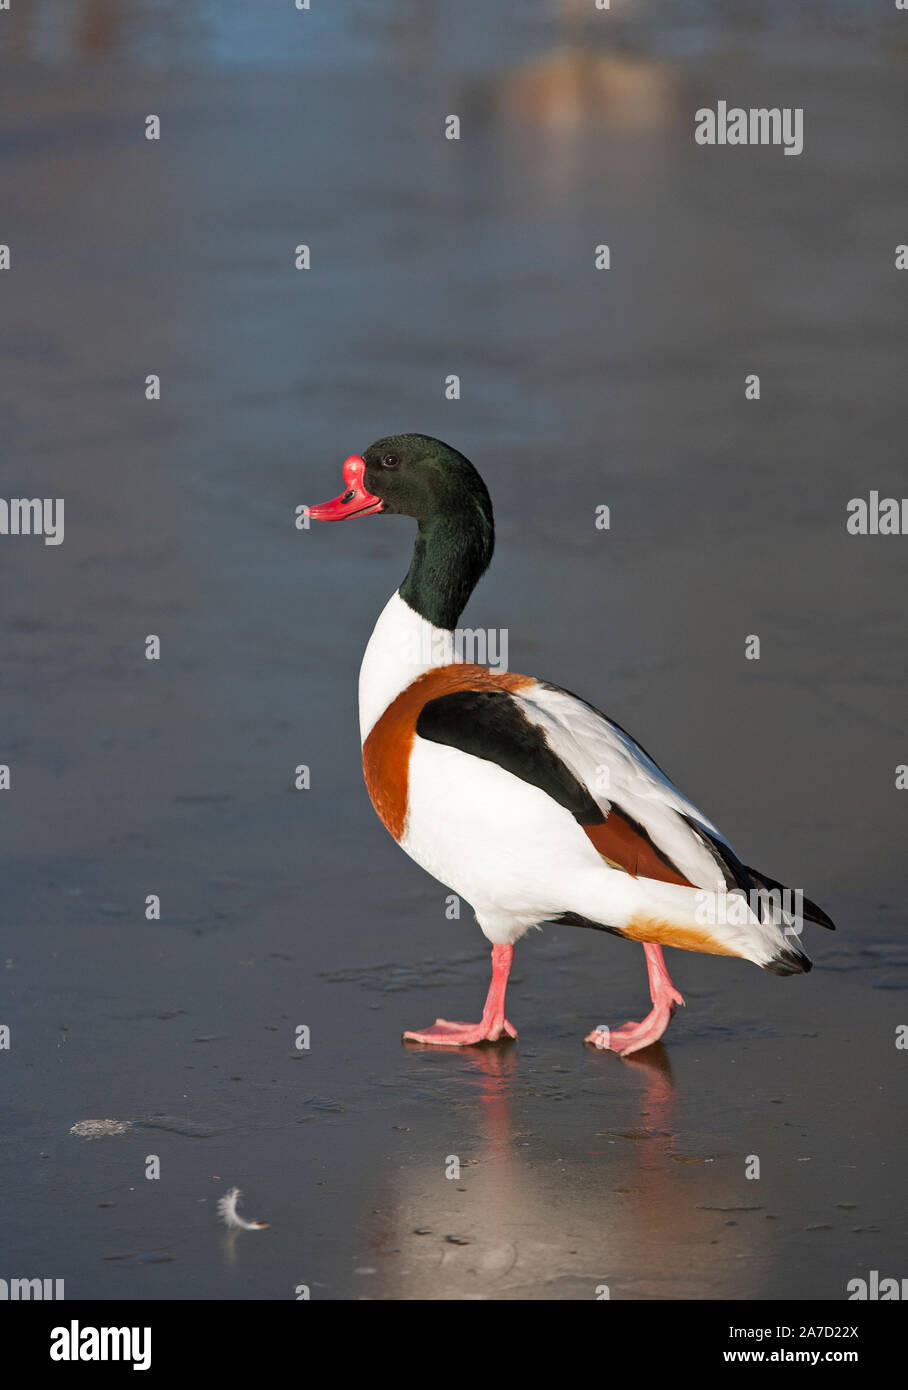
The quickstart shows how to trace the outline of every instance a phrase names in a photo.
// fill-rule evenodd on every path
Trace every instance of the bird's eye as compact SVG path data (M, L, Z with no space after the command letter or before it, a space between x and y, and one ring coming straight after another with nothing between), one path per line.
M392 453L382 456L381 461L382 468L393 469L400 467L400 457L395 454Z

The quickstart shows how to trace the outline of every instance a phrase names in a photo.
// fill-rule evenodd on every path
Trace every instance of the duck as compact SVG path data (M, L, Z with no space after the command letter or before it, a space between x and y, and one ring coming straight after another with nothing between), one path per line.
M328 523L381 514L404 515L416 521L416 535L408 573L378 617L361 663L358 694L363 773L371 803L387 830L408 855L473 909L478 926L491 946L491 979L481 1017L476 1023L436 1019L433 1025L402 1033L408 1043L458 1048L518 1038L505 1012L506 992L517 942L532 929L552 924L602 931L643 946L652 1007L641 1021L593 1027L583 1041L625 1058L660 1041L683 998L673 984L663 954L664 947L744 959L779 977L805 974L812 966L800 942L805 921L835 930L830 917L803 893L745 865L719 830L675 785L637 741L596 707L558 684L460 658L456 624L493 556L495 530L491 496L476 467L455 448L426 434L408 433L381 438L343 464L344 491L334 499L307 509L310 520Z

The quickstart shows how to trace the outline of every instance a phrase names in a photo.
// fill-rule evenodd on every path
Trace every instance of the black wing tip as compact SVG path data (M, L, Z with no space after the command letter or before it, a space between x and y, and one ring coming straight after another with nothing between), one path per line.
M773 958L762 967L769 972L779 976L789 976L799 974L809 973L812 968L812 963L809 957L796 948L782 948Z
M804 897L802 906L805 919L832 931L836 930L835 924L832 920L817 904Z
M802 896L801 909L803 919L832 931L836 930L835 924L825 911L806 896ZM792 891L776 880L750 866L746 866L746 872L754 879L768 889L788 892Z

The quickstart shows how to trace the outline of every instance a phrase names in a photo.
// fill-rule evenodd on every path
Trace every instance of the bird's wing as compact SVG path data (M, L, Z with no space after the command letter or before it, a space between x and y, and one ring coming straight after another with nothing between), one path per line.
M750 874L716 826L681 792L647 752L628 733L592 705L568 691L549 683L537 682L518 696L526 701L528 712L546 731L547 740L575 775L581 776L608 817L616 810L639 826L644 834L692 885L713 888L718 882L750 892L754 886Z
M692 886L713 887L720 882L749 889L753 882L720 833L676 787L626 732L581 699L555 686L532 681L514 692L501 689L461 689L426 702L416 723L417 735L493 762L544 791L574 816L605 860L631 874Z

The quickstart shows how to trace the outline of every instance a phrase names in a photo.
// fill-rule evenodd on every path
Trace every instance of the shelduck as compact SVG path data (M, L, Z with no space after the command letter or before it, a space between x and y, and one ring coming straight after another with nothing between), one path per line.
M832 921L813 903L743 864L714 825L679 791L638 743L591 704L547 681L457 660L453 631L472 591L491 561L494 541L493 511L487 488L473 465L454 448L423 434L403 434L379 440L343 464L344 493L308 510L312 520L337 521L384 512L413 517L419 526L408 574L380 615L365 652L358 683L364 780L374 807L389 832L414 860L473 907L478 925L492 945L492 979L479 1023L446 1021L402 1035L418 1043L461 1047L518 1035L505 1014L505 994L516 942L532 927L553 923L602 930L644 945L653 1008L643 1021L593 1029L584 1041L626 1056L658 1041L682 999L669 978L662 947L744 958L780 976L804 973L812 967L799 942L802 918L833 929Z

